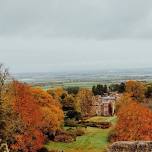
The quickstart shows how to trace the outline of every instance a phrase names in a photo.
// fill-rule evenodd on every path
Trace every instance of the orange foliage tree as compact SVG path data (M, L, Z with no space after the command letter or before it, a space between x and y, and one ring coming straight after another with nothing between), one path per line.
M54 92L57 97L61 97L62 93L63 95L64 89L61 87L59 87L55 89Z
M64 115L60 104L58 100L57 99L52 97L49 93L45 91L40 88L32 88L31 91L33 96L37 103L40 107L42 111L43 115L43 130L47 132L48 131L54 131L60 128L63 122Z
M125 98L129 101L127 102L126 100L126 104L122 105L121 106L117 114L118 118L118 120L115 130L116 128L116 136L114 140L120 141L121 140L125 141L124 140L128 141L133 140L152 140L152 113L148 108L144 107L139 103L136 102L131 99L129 99Z
M133 80L130 80L126 82L126 92L130 94L132 98L134 98L136 100L141 102L142 101L143 101L145 94L145 85L141 82Z
M12 94L13 110L17 113L18 117L22 122L22 126L20 130L16 130L15 135L15 140L11 145L11 149L13 150L27 152L35 152L42 147L44 142L44 138L42 132L41 133L42 121L42 116L43 116L39 105L38 105L33 97L29 86L25 84L20 83L17 81L13 81L12 86Z

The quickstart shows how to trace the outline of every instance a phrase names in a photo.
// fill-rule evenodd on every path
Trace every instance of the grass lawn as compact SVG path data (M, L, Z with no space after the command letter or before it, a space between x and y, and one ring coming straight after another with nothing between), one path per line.
M66 152L102 152L108 144L107 138L109 133L110 129L103 129L88 127L86 130L86 134L83 136L79 137L78 136L76 141L71 143L52 142L49 142L46 146L49 150L53 149L54 150L58 150ZM116 117L94 117L89 119L92 119L88 121L98 121L105 120L110 121L114 123L116 119Z
M48 149L59 150L61 151L62 150L65 152L96 152L102 152L103 149L104 151L105 145L109 144L107 142L107 137L109 130L110 129L104 129L106 130L101 129L88 127L86 130L86 134L83 136L79 137L78 136L76 141L71 143L65 143L53 142L49 142L46 146Z
M97 116L90 118L85 121L96 122L112 122L110 123L115 124L117 119L116 120L116 116L106 117L100 116Z

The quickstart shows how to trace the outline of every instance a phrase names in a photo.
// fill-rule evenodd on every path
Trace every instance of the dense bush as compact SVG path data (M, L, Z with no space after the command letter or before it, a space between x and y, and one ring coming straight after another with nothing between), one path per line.
M85 134L85 132L83 128L79 127L80 128L70 128L66 130L69 132L70 136L71 135L76 138L77 136L81 136Z
M81 113L74 110L71 110L67 112L66 117L71 119L74 118L77 120L80 120L81 118Z
M146 86L145 94L146 98L151 98L152 96L152 84L148 84L150 85Z
M85 134L85 133L84 129L80 128L78 128L75 130L76 136L81 136Z
M109 132L108 137L108 142L114 142L117 136L116 133L117 132L113 129Z
M79 91L79 87L67 87L69 88L65 88L65 89L68 93L69 94L75 94L76 95Z
M77 127L78 125L77 121L69 119L65 120L65 126L73 127Z
M54 141L57 142L63 142L68 143L74 141L74 139L71 135L67 134L63 134L59 135L55 136L55 137Z
M99 128L106 129L111 127L111 123L109 122L92 122L86 121L82 121L81 123L80 121L81 125L86 126Z
M56 133L56 135L54 139L55 142L66 142L66 143L70 142L75 141L77 136L81 136L85 134L85 132L83 128L69 128L66 130L58 130Z
M77 133L73 132L73 129L70 129L66 130L58 130L56 133L56 137L55 135L54 141L67 142L65 141L70 142L76 140L76 134Z

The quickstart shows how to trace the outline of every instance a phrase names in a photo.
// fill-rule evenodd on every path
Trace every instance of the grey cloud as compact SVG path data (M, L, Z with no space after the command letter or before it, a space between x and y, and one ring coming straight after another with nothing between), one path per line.
M114 68L137 67L149 67L152 63L151 59L152 53L151 54L152 46L152 0L42 0L0 0L0 61L5 63L15 72L36 71L61 71L75 69L91 69Z
M0 19L0 31L1 35L17 35L34 36L32 35L41 36L45 36L52 37L56 36L69 37L94 38L98 39L115 38L142 37L144 31L146 27L144 26L145 22L150 22L152 25L152 19L147 17L152 11L152 4L151 0L114 0L64 0L46 0L42 1L38 0L7 0L3 1L1 0ZM152 31L152 27L149 27L149 30ZM147 36L149 37L149 33Z

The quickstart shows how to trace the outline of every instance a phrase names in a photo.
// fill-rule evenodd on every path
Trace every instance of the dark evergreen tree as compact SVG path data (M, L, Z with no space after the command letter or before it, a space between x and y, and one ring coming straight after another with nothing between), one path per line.
M152 97L152 85L148 85L146 89L145 94L146 98L148 98Z
M125 92L125 83L121 82L123 83L120 83L118 90L119 93L121 93Z

